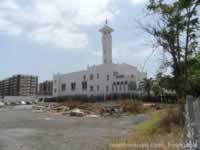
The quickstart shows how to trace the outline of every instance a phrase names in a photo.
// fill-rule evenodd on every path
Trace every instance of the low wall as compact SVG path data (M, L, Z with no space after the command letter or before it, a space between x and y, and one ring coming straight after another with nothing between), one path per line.
M38 100L44 96L5 96L2 100L2 97L0 97L0 101L9 102L19 102L23 101L28 102L32 102L36 100Z

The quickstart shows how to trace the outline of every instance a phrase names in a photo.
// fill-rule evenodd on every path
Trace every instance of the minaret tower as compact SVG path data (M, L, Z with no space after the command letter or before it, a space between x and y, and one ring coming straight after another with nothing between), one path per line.
M102 40L103 56L103 64L112 64L112 36L111 34L114 30L110 27L108 26L108 22L106 19L105 25L99 30L102 34Z

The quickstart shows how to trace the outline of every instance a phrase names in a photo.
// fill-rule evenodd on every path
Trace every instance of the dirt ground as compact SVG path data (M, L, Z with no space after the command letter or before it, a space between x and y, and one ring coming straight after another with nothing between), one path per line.
M118 137L126 135L129 128L136 124L145 120L148 117L144 115L130 116L126 116L118 118L110 118L112 117L102 118L73 117L67 116L50 116L45 113L33 113L31 109L23 110L25 109L16 109L6 110L0 111L0 150L101 150L106 148L106 146L113 137Z

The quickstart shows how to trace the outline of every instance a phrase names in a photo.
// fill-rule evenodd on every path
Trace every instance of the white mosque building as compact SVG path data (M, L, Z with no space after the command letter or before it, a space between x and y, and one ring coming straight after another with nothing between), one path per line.
M112 58L112 37L111 33L115 31L112 28L108 26L107 21L106 21L105 25L99 30L102 34L103 64L93 66L89 67L85 70L71 73L67 74L55 74L53 77L53 96L57 97L60 96L82 96L80 95L89 96L106 96L116 94L129 94L135 92L141 92L140 86L143 82L144 78L148 75L144 72L141 72L134 66L123 63L121 64L117 64L113 63Z

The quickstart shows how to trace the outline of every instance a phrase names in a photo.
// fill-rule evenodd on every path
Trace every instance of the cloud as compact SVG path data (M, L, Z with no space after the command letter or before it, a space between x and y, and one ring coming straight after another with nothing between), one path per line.
M19 35L22 31L20 27L17 25L15 25L15 24L4 19L0 19L0 33L9 34L7 35L15 36Z
M118 62L131 61L136 60L133 62L138 62L145 63L143 62L155 53L155 51L151 48L144 47L142 48L135 49L127 48L113 48L112 52L113 58L113 60ZM89 52L93 55L98 57L102 57L102 50L94 50L92 51L87 51Z
M81 27L86 26L98 25L102 22L107 18L111 19L113 16L112 10L109 7L112 0L49 0L31 0L27 1L15 0L0 0L0 30L9 35L22 35L25 37L29 38L35 42L42 44L50 44L57 47L62 48L81 48L86 47L88 39L87 34L81 31Z
M48 26L50 27L45 27L38 29L30 34L30 38L34 39L36 41L41 44L49 45L53 47L57 47L61 48L65 47L70 48L77 48L84 47L88 44L87 35L83 33L77 32L73 32L65 30L67 29L60 28L60 29L55 26Z
M134 58L138 58L142 60L150 55L151 55L152 51L152 49L148 48L142 48L144 49L138 48L138 49L122 48L123 49L118 48L114 48L113 51L113 57L116 59L122 59L131 58L131 60L134 56Z
M142 4L146 3L148 0L130 0L133 5Z

